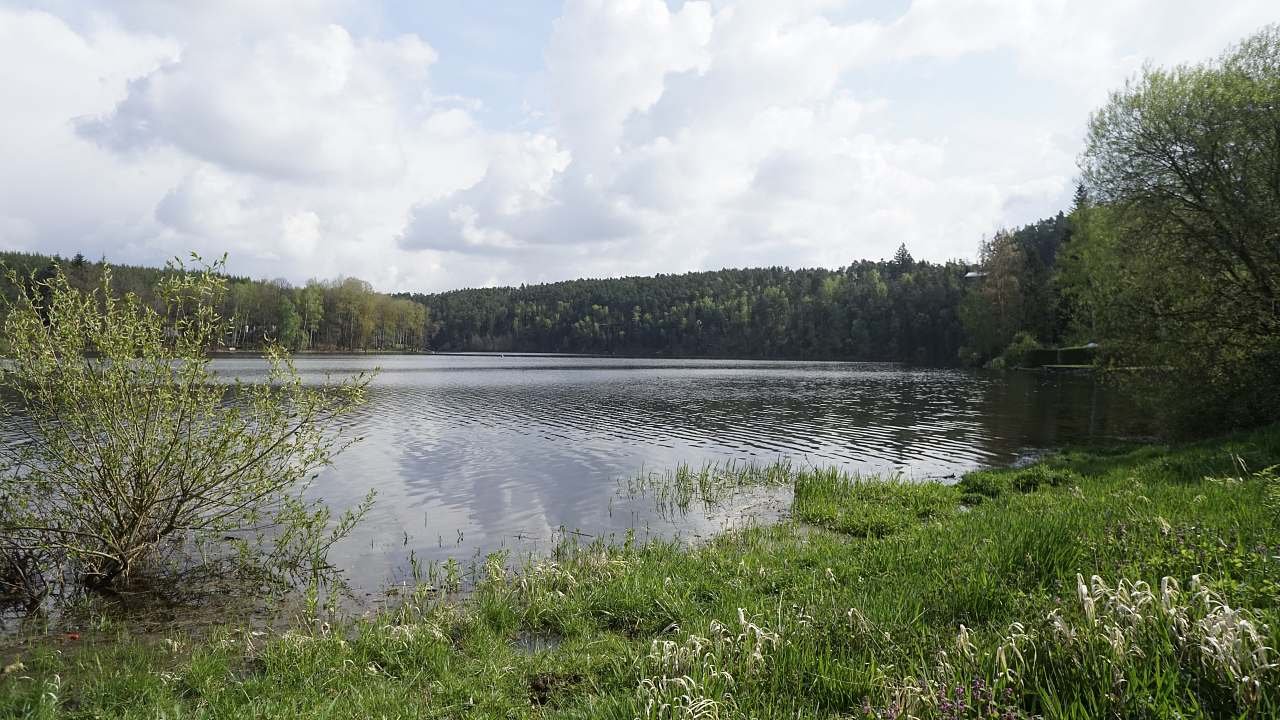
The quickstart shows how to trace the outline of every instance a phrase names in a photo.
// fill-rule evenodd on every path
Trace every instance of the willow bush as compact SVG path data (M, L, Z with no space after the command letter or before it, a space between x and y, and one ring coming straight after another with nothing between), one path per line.
M305 387L285 351L273 346L266 351L267 379L256 383L223 380L211 367L209 353L227 337L229 322L216 311L226 287L221 261L190 270L175 262L159 282L152 304L113 293L110 271L92 291L77 290L60 269L47 279L9 275L17 296L8 305L2 331L7 353L1 381L5 405L0 429L0 592L33 605L76 589L115 591L148 580L231 576L275 583L332 572L326 553L366 511L373 498L335 518L324 503L307 499L305 491L318 470L352 441L333 420L361 402L369 379L363 376Z

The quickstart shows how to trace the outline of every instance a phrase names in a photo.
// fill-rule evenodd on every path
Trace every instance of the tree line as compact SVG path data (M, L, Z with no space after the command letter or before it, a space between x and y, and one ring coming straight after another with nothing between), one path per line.
M325 281L313 280L298 288L283 280L254 280L229 275L217 310L228 322L228 335L220 343L226 349L258 350L273 342L295 351L315 350L346 351L419 351L425 349L430 327L427 307L405 298L375 292L368 282L351 277ZM74 288L85 292L101 286L106 263L89 261L79 254L69 259L38 254L7 252L0 254L0 261L16 274L18 285L6 284L4 292L9 300L14 300L23 287L39 287L62 268ZM157 267L110 266L113 295L133 294L154 307L160 303L154 292L166 271Z
M1061 215L996 237L985 243L980 267L959 261L936 263L915 260L903 245L891 260L859 261L838 269L769 267L570 281L516 287L474 288L431 294L382 295L360 279L313 280L298 288L285 281L230 277L219 310L232 328L223 346L255 351L271 340L293 350L430 350L897 361L928 365L982 364L1001 354L1017 332L1029 329L1048 343L1062 337L1061 317L1048 307L1054 303L1052 266L1059 247L1070 237L1070 222ZM100 285L105 264L84 259L0 252L0 262L28 281L49 279L60 266L77 289L88 290ZM118 294L133 293L148 303L164 270L152 267L112 266L112 284ZM4 288L12 300L16 288Z
M860 261L839 269L753 268L605 279L587 279L519 287L479 288L410 297L425 305L437 321L432 338L433 348L451 351L509 351L771 358L902 360L927 364L954 364L964 336L957 310L966 288L967 265L956 262L940 264L914 261L905 248L892 261Z
M1058 260L1072 240L1074 211L993 235L980 243L978 263L917 261L903 244L891 260L859 261L838 269L775 267L608 279L590 279L515 287L479 288L409 296L427 306L436 322L431 339L432 348L450 351L502 351L898 361L926 365L1021 364L1020 349L1073 342L1092 342L1091 329L1073 322L1066 296L1068 280Z

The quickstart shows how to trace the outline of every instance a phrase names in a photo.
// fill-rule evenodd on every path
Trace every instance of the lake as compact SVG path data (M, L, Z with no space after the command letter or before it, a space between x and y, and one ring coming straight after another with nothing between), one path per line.
M673 518L657 512L651 499L620 493L619 480L688 463L790 459L794 464L835 465L862 473L899 473L914 479L939 478L950 481L973 467L1008 465L1064 444L1125 436L1140 430L1134 413L1088 374L996 373L864 363L589 358L557 356L303 356L295 362L309 382L379 368L366 404L348 419L352 431L365 437L320 474L312 491L339 509L355 504L371 486L379 493L374 511L333 557L357 588L373 590L404 577L410 550L422 561L467 560L503 548L517 554L544 552L562 537L615 537L631 528L641 536L699 537L743 521L773 519L786 500L777 490L746 495L723 508ZM213 363L219 374L252 380L264 370L261 360L232 358Z

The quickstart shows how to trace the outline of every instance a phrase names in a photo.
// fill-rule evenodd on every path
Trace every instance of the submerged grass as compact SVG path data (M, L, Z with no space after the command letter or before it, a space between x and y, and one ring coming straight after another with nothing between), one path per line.
M731 461L724 463L705 463L697 467L682 462L674 469L657 472L643 473L620 483L620 488L629 498L644 497L653 501L655 509L662 517L677 517L685 515L695 506L708 510L715 508L727 499L746 489L786 487L794 483L794 472L790 461L785 458L772 463Z
M1280 426L1226 440L1179 447L1062 454L1027 469L973 473L955 487L853 477L835 471L778 469L795 488L792 521L734 532L692 547L667 542L564 545L551 557L512 573L501 555L484 564L473 596L461 604L438 603L429 589L408 593L401 607L355 620L302 621L290 632L262 635L231 629L199 642L183 637L131 639L125 626L75 645L42 638L4 651L0 717L99 717L748 718L927 718L1280 717L1280 684L1275 655L1280 591ZM697 488L703 473L687 471Z

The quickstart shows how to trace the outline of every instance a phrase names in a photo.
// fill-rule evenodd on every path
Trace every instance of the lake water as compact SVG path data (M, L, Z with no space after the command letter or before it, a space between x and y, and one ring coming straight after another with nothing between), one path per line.
M356 503L371 486L379 492L374 512L334 556L356 587L371 590L404 577L410 550L423 561L467 560L503 548L517 555L547 551L559 538L615 536L633 527L639 535L697 537L751 518L772 519L787 500L776 491L753 494L716 511L671 518L656 512L652 500L621 494L618 480L687 463L789 459L795 464L836 465L863 473L901 473L913 478L951 478L975 467L1007 465L1057 446L1133 433L1133 414L1088 375L1047 375L908 368L884 364L687 360L651 360L549 356L326 356L297 358L297 367L310 381L379 368L366 404L348 421L364 440L343 453L317 480L313 491L339 509ZM261 360L220 358L213 367L221 374L251 380L262 372Z

